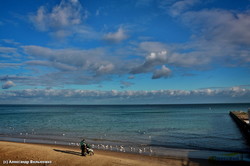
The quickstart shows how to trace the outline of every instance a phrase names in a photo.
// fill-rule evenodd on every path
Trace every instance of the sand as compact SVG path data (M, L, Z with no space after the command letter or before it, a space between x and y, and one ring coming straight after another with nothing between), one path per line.
M43 166L47 165L54 166L82 166L80 165L89 166L152 166L183 166L216 165L239 165L239 163L226 162L216 162L214 161L183 158L158 157L154 156L147 156L143 155L126 153L118 152L95 150L95 155L91 156L80 156L80 149L77 147L54 145L34 144L24 143L20 143L0 141L0 165L9 165L13 166L15 165L19 166L26 165L24 166L30 165ZM33 163L31 162L41 162L39 163ZM240 163L243 164L248 164L244 163ZM23 163L20 162L27 162Z

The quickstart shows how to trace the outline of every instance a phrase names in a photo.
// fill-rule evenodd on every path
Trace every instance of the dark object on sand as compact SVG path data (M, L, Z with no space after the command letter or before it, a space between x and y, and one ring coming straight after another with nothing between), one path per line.
M85 142L85 139L84 139L80 142L81 154L82 156L91 155L89 156L94 155L94 151L90 145Z

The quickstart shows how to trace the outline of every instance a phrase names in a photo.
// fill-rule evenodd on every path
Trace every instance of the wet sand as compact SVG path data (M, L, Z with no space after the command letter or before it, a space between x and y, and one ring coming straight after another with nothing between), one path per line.
M85 157L80 155L80 149L77 147L54 145L21 143L0 141L0 165L8 165L15 166L30 165L43 166L47 165L62 166L78 166L82 165L87 166L143 166L198 166L202 165L206 166L219 165L223 166L236 165L247 165L247 163L231 162L218 162L206 160L198 159L181 158L152 156L148 156L137 154L107 151L99 150L95 150L95 155Z

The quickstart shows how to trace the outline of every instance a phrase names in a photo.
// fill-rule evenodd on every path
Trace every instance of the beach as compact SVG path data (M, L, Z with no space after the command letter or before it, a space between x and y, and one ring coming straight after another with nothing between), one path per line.
M226 166L233 165L243 164L245 163L233 162L223 162L204 160L200 159L180 158L157 156L148 156L144 155L127 153L119 152L115 152L99 150L95 150L95 155L85 157L80 155L80 151L79 147L64 146L60 145L39 144L21 143L0 141L0 165L16 165L20 166L25 165L44 165L67 166L71 165L73 166L77 165L94 166L116 166L120 165L127 166L196 166L203 165L207 166L212 165L228 165Z

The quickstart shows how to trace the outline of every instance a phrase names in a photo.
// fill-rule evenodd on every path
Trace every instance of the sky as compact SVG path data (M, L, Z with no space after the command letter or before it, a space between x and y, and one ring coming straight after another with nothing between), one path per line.
M177 104L200 103L239 103L250 102L250 0L244 0L139 0L67 0L0 0L0 104Z

